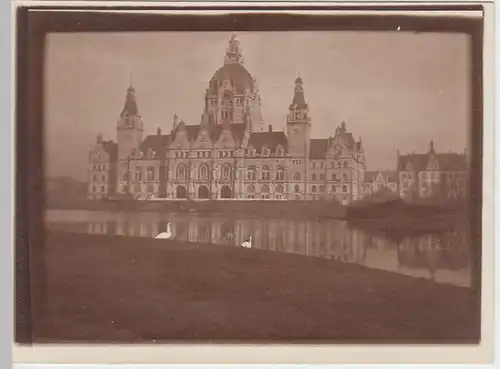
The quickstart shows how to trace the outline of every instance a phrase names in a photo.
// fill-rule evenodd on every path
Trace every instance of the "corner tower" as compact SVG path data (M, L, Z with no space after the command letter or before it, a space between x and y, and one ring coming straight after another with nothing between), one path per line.
M292 102L289 107L289 112L287 118L287 129L288 151L292 157L306 157L309 153L311 124L308 106L305 99L302 79L298 76L295 82L294 94Z
M134 87L131 84L127 90L124 107L121 113L117 123L118 158L120 160L126 159L133 151L134 149L138 148L143 139L143 120L138 110L136 95Z

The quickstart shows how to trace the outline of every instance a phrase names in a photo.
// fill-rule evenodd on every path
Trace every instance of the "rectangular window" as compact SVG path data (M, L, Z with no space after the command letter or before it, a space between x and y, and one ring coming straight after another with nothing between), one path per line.
M320 174L320 180L324 180L324 174Z

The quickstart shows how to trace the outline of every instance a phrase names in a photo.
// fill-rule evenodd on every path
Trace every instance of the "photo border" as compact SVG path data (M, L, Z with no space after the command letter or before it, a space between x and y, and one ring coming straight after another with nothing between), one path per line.
M492 276L493 248L483 247L482 254L475 259L480 263L482 258L482 273L476 279L476 283L482 284L481 326L482 336L481 344L472 348L461 345L456 348L441 345L401 349L400 345L387 346L345 345L295 345L287 347L269 344L265 346L239 345L157 345L153 347L141 345L108 345L99 347L91 344L86 347L68 346L61 350L61 345L14 345L14 361L19 362L54 362L69 363L90 362L78 360L91 358L91 362L170 363L240 363L242 358L246 356L245 363L269 363L269 360L282 363L332 363L337 361L345 363L389 363L385 359L390 358L390 363L404 363L409 354L416 359L412 363L450 363L439 359L444 357L456 363L478 363L470 360L479 355L488 361L492 356L492 342L491 338L493 282ZM28 247L36 240L43 239L44 235L40 212L43 207L43 154L42 126L43 108L41 93L43 84L42 73L32 72L43 68L39 62L43 57L43 49L38 48L36 35L41 30L31 28L29 35L22 31L27 29L28 16L17 18L17 46L28 41L28 51L17 66L17 117L18 121L16 141L17 163L25 163L17 168L17 201L16 238L16 281L17 295L24 295L22 301L16 299L16 314L24 319L16 319L18 340L30 344L31 319L36 319L35 311L43 311L43 306L44 278L32 278L44 274L42 263L43 247ZM492 213L493 181L493 118L492 79L484 76L493 75L492 54L492 12L487 4L474 2L453 6L440 2L437 8L430 5L384 5L329 6L317 5L316 11L332 12L339 11L413 11L417 9L430 12L433 8L442 11L473 10L484 9L484 33L475 36L484 38L480 80L480 94L473 94L473 122L484 122L483 129L473 129L471 137L476 143L482 141L482 151L472 155L472 169L483 173L472 177L480 180L473 183L472 193L481 193L482 207L474 207L480 227L483 246L493 245L492 230ZM55 22L51 19L48 26L66 30L73 21L71 14L76 5L86 2L72 2L75 6L67 7L64 21ZM394 29L400 24L406 25L400 15L386 18L387 29ZM151 6L157 11L163 7L168 13L178 9L183 12L188 8L179 9L179 4L165 8L160 2ZM439 28L439 18L429 15L427 24ZM207 6L199 3L188 10L199 11ZM132 10L134 3L122 3L123 10ZM46 9L46 2L36 1L36 7ZM370 358L360 354L361 347L369 352ZM308 11L301 5L294 4L295 10ZM24 275L22 267L27 265L31 268ZM216 10L229 11L219 4ZM87 2L91 7L98 6L96 2ZM245 11L258 8L246 5ZM83 31L81 20L79 28L72 31ZM117 11L108 6L103 11ZM199 354L207 355L201 362ZM220 30L233 30L235 26L226 28ZM250 30L240 26L239 31ZM228 355L228 346L234 352ZM158 17L144 14L150 19ZM113 355L111 362L105 358ZM143 10L146 3L139 3ZM345 16L351 19L359 16ZM20 48L21 55L25 48ZM147 355L148 361L143 360Z

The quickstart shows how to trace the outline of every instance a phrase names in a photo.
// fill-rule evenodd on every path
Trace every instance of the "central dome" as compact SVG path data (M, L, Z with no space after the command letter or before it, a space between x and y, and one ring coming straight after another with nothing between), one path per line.
M254 80L250 73L239 63L233 63L231 64L226 64L217 70L211 80L210 79L208 94L211 95L216 95L220 86L222 86L225 81L229 81L233 88L235 94L243 94L247 88L248 89L253 92L254 84Z

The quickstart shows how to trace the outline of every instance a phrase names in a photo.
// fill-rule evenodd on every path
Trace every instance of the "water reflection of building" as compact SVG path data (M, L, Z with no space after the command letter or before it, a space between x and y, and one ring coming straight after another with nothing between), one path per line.
M151 238L160 232L165 230L167 222L171 222L174 239L181 241L232 245L237 246L252 236L254 248L330 259L350 263L357 263L368 267L454 283L467 286L470 282L469 255L470 250L469 237L465 229L458 229L439 234L408 235L394 239L383 233L348 227L346 222L337 220L310 221L287 219L261 219L257 218L233 219L227 217L187 215L176 214L158 219L126 218L108 221L88 223L88 232L93 233L125 235Z

